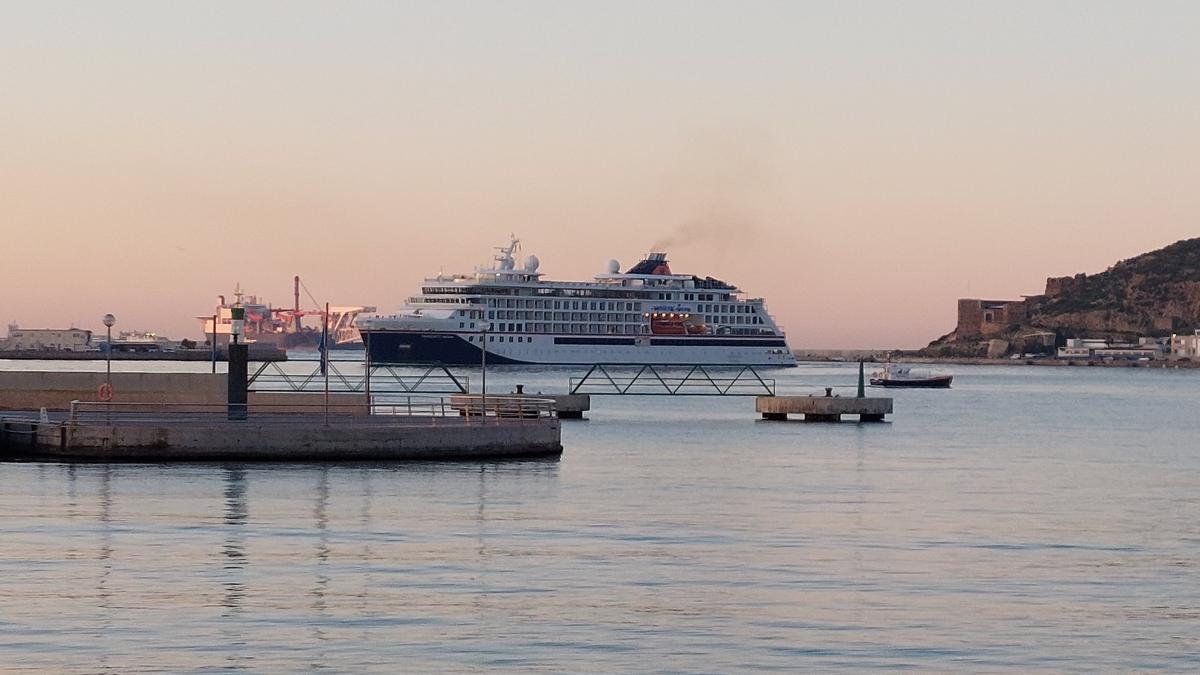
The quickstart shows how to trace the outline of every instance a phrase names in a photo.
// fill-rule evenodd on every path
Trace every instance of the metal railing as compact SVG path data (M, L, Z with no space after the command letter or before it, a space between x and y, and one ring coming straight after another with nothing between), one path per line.
M331 423L354 425L404 425L449 423L450 418L462 418L455 423L505 423L552 418L556 416L555 400L523 396L486 396L460 395L452 396L392 395L385 401L374 400L369 403L247 403L245 421L258 425L285 425L324 419ZM225 404L104 402L72 400L66 423L70 425L155 424L209 424L229 420L229 407Z
M372 365L368 368L360 362L327 360L326 365L331 392L362 392L367 391L433 394L438 393L465 393L469 391L469 377L454 374L444 366L436 365L425 367L410 373L399 372L393 365ZM270 361L261 363L250 373L247 385L254 391L289 392L302 392L323 391L327 374L322 371L320 361L294 359L285 363ZM299 363L300 370L288 368Z
M775 379L762 377L753 366L681 366L659 365L625 366L596 364L592 366L583 377L569 377L569 390L570 394L713 396L752 396L775 395Z

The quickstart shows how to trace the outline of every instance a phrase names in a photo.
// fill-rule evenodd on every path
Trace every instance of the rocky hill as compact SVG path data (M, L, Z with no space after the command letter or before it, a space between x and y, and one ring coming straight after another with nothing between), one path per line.
M1048 278L1044 294L1025 298L1023 308L1018 300L1012 303L1018 311L1009 310L1003 315L1015 317L1004 325L976 327L972 317L964 317L961 301L959 323L955 331L933 342L923 351L932 355L976 355L991 340L1007 340L1015 350L1034 341L1049 343L1051 332L1057 342L1074 337L1110 338L1120 340L1133 340L1144 336L1159 337L1200 328L1200 237L1177 242L1164 248L1119 262L1100 274Z
M1141 335L1164 336L1174 331L1189 330L1200 324L1200 238L1179 241L1167 247L1120 262L1102 273L1091 276L1078 276L1057 288L1054 279L1048 281L1047 293L1030 316L1039 326L1082 333L1071 337L1089 337L1112 333L1137 333Z

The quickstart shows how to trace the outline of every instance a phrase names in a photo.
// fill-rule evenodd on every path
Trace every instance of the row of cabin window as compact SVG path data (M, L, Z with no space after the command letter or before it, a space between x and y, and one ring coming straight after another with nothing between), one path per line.
M762 318L756 315L754 316L723 316L706 316L704 321L708 324L726 325L741 324L751 324L760 325L765 324Z
M608 313L564 312L550 312L519 310L499 310L488 312L488 319L514 319L564 321L584 321L617 323L621 322L636 323L641 321L641 315L633 313L626 314Z
M643 303L626 302L566 301L536 300L508 300L489 301L489 306L496 307L524 309L554 309L617 312L622 311L622 304L625 312L641 312ZM703 313L746 314L755 314L757 308L751 305L723 304L700 304L697 311ZM459 310L459 315L473 319L482 319L482 310ZM495 318L490 311L489 318ZM510 316L500 318L512 318L510 312Z
M593 324L589 330L575 330L568 324L531 323L533 332L547 332L546 327L551 326L551 332L576 332L632 334L637 333L640 325L636 322L636 315L632 315L635 319L627 319L628 323L622 326L614 323L617 319L610 319L610 323L601 325L607 330L599 331L600 326ZM745 324L764 325L762 318L757 316L705 316L706 324L727 325ZM501 323L497 329L501 331L516 331L520 332L525 324L507 324ZM459 329L475 329L475 322L459 322ZM523 318L511 316L511 311L510 316L490 317L488 318ZM560 319L559 313L555 313L554 319ZM568 328L553 328L553 326L564 326ZM504 311L497 314L505 314Z
M449 298L441 298L426 296L413 296L409 298L409 304L472 304L475 302L471 299Z
M706 301L723 300L729 300L731 296L706 293L707 294L687 293L658 293L656 299L663 300Z
M616 311L639 312L643 309L641 302L560 300L524 299L487 299L487 307L502 308L582 310L587 311Z
M510 319L517 318L537 320L590 321L629 322L638 322L641 315L630 313L550 312L523 310L488 310L487 319ZM730 315L707 315L708 322L714 322L714 316L722 323L734 323ZM460 311L459 316L468 316L473 319L482 318L482 311ZM731 311L741 314L753 314L746 308L723 308L727 311ZM699 311L706 312L721 309L718 305L706 306L702 305Z
M499 332L567 333L584 334L618 334L633 335L648 331L648 327L637 325L568 324L554 323L497 323L493 325L493 330ZM460 322L459 329L468 329L466 322ZM474 328L473 322L469 327Z
M731 304L727 305L713 304L699 304L698 311L704 313L712 312L713 313L727 313L732 314L736 313L745 314L750 314L755 313L755 308L750 305L741 305Z
M635 298L650 299L654 296L650 293L645 291L629 290L614 290L594 291L590 289L576 289L536 288L535 293L540 296L595 297L593 296L606 297ZM531 293L522 293L517 289L508 289L500 288L490 289L455 287L421 287L421 293L432 296L443 295L527 296ZM661 293L657 296L669 295Z
M488 342L497 342L495 341L504 342L505 340L505 336L488 335ZM516 336L515 342L528 342L532 343L532 337ZM476 342L476 337L474 336L468 336L468 342ZM507 342L514 342L514 336L507 336ZM479 342L482 342L482 336L479 336Z

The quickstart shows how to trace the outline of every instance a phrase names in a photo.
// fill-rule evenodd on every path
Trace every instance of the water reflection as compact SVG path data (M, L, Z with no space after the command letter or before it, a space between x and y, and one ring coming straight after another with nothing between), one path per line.
M112 559L114 546L113 541L112 514L113 499L112 490L112 479L113 469L111 465L105 464L101 470L98 491L98 507L99 535L97 559L101 564L101 568L97 588L100 607L105 610L104 615L107 621L111 618L107 611L110 607L111 597L110 582L113 570Z
M330 554L329 529L330 468L322 465L318 470L318 483L315 491L312 518L316 533L314 581L311 593L312 599L311 607L320 620L312 621L312 633L314 640L323 641L327 638L324 626L325 620L328 616L326 596L330 582L330 576L328 567Z
M244 569L247 563L245 549L245 527L248 516L246 470L238 467L226 467L224 471L224 495L223 530L225 535L222 551L224 575L224 593L222 605L226 610L226 617L239 612L246 592L244 582Z
M373 540L372 500L373 496L372 470L368 467L360 467L357 472L360 489L360 505L357 523L360 538L357 559L359 570L359 589L354 595L357 601L356 609L360 616L366 616L369 607L370 591L374 587Z
M112 519L113 497L113 468L109 465L104 465L100 473L97 493L98 499L98 519L99 529L97 559L100 563L100 571L97 583L97 604L100 611L99 623L101 633L105 634L113 630L114 620L112 605L112 588L114 541ZM102 654L99 660L99 664L102 670L108 670L110 661L108 654Z
M478 548L477 552L480 559L484 559L487 557L486 516L487 488L487 481L488 465L481 465L479 468L478 495L477 497L478 503L476 511L476 536Z
M536 585L514 579L511 554L525 555L537 546L508 541L513 529L536 523L537 513L557 493L559 464L554 461L497 464L300 466L228 465L65 465L24 467L28 509L32 513L54 500L56 511L40 514L44 527L27 526L26 542L10 548L9 560L0 557L7 576L0 583L0 649L38 650L40 666L52 671L67 667L71 649L90 650L94 669L123 671L141 664L163 670L295 669L351 667L341 661L347 641L361 654L398 648L388 630L402 625L428 643L455 626L491 622L517 598L511 591ZM23 487L10 473L0 498L10 503ZM23 613L7 611L19 588L30 598ZM15 622L37 632L4 636ZM61 582L83 571L83 589ZM9 564L23 557L31 562L23 566Z
M66 517L70 519L74 519L80 516L79 510L77 476L77 469L76 465L72 463L67 465L66 469L67 483Z
M220 633L224 642L229 648L226 666L232 668L242 668L251 655L246 652L247 641L233 620L243 614L243 604L247 594L246 581L248 560L246 552L246 532L249 512L247 494L247 470L236 465L223 468L223 513L221 529L224 535L221 551L222 573L222 617Z

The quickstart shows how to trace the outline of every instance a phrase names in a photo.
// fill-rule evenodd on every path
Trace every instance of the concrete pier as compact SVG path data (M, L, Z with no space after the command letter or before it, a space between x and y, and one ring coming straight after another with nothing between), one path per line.
M590 410L590 395L584 394L569 394L547 395L541 394L529 395L523 394L507 394L502 397L507 400L518 400L523 397L532 400L550 400L554 402L555 414L560 419L582 419L584 412ZM479 415L483 405L481 397L476 394L463 394L450 396L451 405L461 416ZM497 412L494 402L498 398L488 394L486 406L489 414L502 414L504 411Z
M117 461L158 462L191 461L309 461L486 460L554 456L562 453L560 426L550 401L520 401L522 415L512 417L495 415L460 417L441 399L435 399L422 403L406 403L403 409L390 409L391 414L378 414L388 406L374 406L375 414L363 414L361 407L345 413L332 406L328 414L307 404L288 411L285 404L271 403L258 407L251 401L246 420L230 420L225 409L195 412L196 406L88 403L77 403L71 413L0 413L0 460ZM504 407L504 397L496 397L496 404Z
M552 418L498 421L493 418L436 418L406 420L404 425L374 418L371 423L347 423L348 417L333 417L327 426L323 417L286 415L286 422L257 416L245 421L218 420L139 422L117 419L110 425L78 426L63 422L0 420L0 460L130 461L147 462L200 461L361 461L499 459L559 455L562 451L559 422Z
M888 397L781 396L761 396L756 398L756 412L760 413L763 419L772 420L787 420L789 414L802 415L805 422L840 422L842 415L858 415L861 422L880 422L884 420L884 415L893 413L893 399Z
M555 402L556 416L561 419L582 419L585 412L590 410L590 395L584 394L563 394L561 395L552 395L548 397Z

